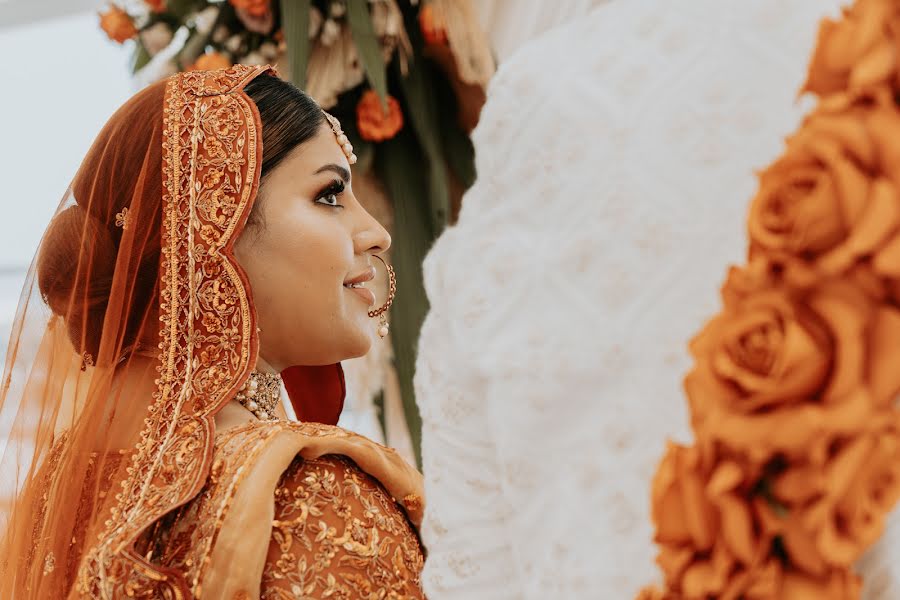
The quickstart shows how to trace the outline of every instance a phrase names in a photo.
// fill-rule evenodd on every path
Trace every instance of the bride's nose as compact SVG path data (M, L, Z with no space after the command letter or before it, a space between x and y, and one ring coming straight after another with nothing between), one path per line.
M364 209L360 206L360 221L358 226L354 235L354 247L355 253L360 254L366 253L379 254L389 249L391 244L391 237L385 228Z

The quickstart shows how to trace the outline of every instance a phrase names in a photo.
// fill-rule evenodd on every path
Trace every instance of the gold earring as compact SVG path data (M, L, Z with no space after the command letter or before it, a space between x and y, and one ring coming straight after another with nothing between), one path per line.
M387 320L386 313L392 305L396 292L396 276L393 267L389 264L379 255L372 255L382 262L386 268L389 278L389 291L387 301L380 307L374 310L368 311L368 316L372 318L380 317L380 325L378 331L379 337L384 338L388 335L389 329L389 324Z

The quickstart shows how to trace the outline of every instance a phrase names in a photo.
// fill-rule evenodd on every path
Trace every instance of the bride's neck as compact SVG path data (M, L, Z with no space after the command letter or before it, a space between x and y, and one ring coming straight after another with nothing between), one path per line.
M278 374L279 370L274 368L270 363L268 363L261 355L257 357L256 370L262 373L273 374Z

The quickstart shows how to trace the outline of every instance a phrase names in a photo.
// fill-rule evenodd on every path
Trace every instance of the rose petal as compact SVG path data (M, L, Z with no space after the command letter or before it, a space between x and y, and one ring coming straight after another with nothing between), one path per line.
M665 575L667 581L678 581L682 578L684 571L694 558L694 552L692 548L684 546L683 547L667 545L662 545L656 560L657 563Z
M825 490L826 479L821 469L807 465L788 468L787 471L775 478L772 488L773 493L776 498L791 505L805 504L822 494Z
M862 255L870 253L887 239L889 235L895 232L900 221L900 208L894 186L884 179L879 179L873 184L869 201L864 211L852 228L850 235L843 244L822 257L819 262L821 268L828 273L839 273L848 267L851 263Z
M889 42L883 41L870 50L857 61L851 72L849 83L850 88L861 89L887 80L893 75L896 68L895 51Z
M685 524L697 549L702 551L710 549L714 541L714 533L713 516L709 506L705 499L704 487L696 470L698 455L689 449L680 453L676 457L679 477L677 485L683 500L683 509L682 513Z
M895 235L873 256L872 265L876 273L886 277L900 277L900 235Z
M855 290L833 288L825 291L812 298L809 303L827 323L832 335L835 348L833 356L832 377L824 397L825 402L831 402L839 400L858 386L862 380L865 363L865 332L870 309L865 303L865 298L855 294Z
M752 564L758 548L759 539L754 535L752 519L747 503L733 494L726 494L719 497L716 501L720 512L720 524L722 538L735 558L746 565Z
M793 565L806 572L815 575L824 575L827 571L827 565L819 552L819 546L815 543L813 533L797 518L790 518L784 519L784 526L782 536L783 545Z
M870 328L868 378L875 402L880 406L891 406L900 391L900 338L900 310L886 306L881 306L877 311L873 322Z

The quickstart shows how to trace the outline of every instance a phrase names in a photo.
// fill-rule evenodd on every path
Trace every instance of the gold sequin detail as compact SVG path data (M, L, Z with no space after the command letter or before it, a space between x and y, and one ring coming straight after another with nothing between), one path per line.
M47 575L53 572L55 568L55 557L53 552L49 552L45 557L43 571L43 575Z
M120 212L116 214L115 219L115 223L117 227L121 227L123 230L127 230L129 225L129 221L130 211L129 207L124 207Z

